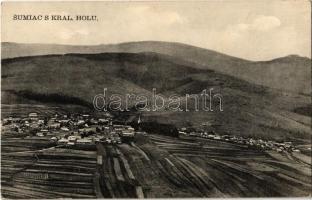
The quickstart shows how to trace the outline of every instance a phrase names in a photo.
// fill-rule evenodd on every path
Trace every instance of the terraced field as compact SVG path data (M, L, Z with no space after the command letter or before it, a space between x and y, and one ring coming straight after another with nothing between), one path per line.
M311 195L311 163L306 163L302 162L291 155L281 154L270 152L264 152L250 149L246 146L199 138L175 138L158 135L137 135L135 143L127 144L123 144L116 146L98 145L98 152L103 156L102 172L102 189L105 193L104 197L138 197L139 195L150 198L167 197L265 197L288 196L306 196ZM137 189L143 190L137 193Z
M1 109L2 109L1 113L2 117L15 116L25 117L29 114L27 113L35 112L41 115L45 116L50 115L54 115L56 111L60 113L65 113L65 111L64 111L58 107L49 106L43 105L23 104L13 104L15 105L7 104L1 104Z
M142 189L134 175L132 171L128 161L125 156L120 150L117 146L109 145L97 144L98 158L100 157L101 163L98 162L99 166L100 178L100 186L103 197L116 198L143 198L144 196Z
M27 139L11 138L2 138L1 169L1 190L3 197L16 199L27 198L86 198L96 198L96 194L94 188L94 175L96 171L96 152L57 148L53 147L48 140L36 138ZM22 145L23 149L20 149Z
M1 108L1 114L2 118L13 116L23 117L27 117L29 113L34 112L38 113L38 115L45 116L51 116L56 114L54 113L58 113L59 115L64 114L68 114L69 111L76 113L77 112L82 112L87 109L83 107L75 105L65 105L61 106L57 105L37 104L28 104L24 103L20 104L4 104L2 101ZM2 91L2 95L6 95L6 92Z
M186 138L178 139L157 135L150 135L151 140L159 150L155 150L151 145L142 144L142 149L153 158L159 158L159 164L160 168L164 168L163 175L169 177L168 181L169 185L175 185L181 188L188 189L194 196L223 197L221 196L240 197L248 197L263 196L267 197L274 196L306 196L311 195L311 162L305 163L299 159L295 159L293 155L289 154L281 154L273 152L263 152L247 148L246 146L211 140L199 138Z
M190 137L176 138L159 135L145 135L136 134L135 142L112 145L98 143L95 151L85 151L56 147L46 139L38 138L2 138L2 147L1 184L3 197L12 198L130 198L198 197L266 197L289 196L311 196L311 161L300 154L265 152L250 149L246 146L207 139Z
M138 135L135 143L113 146L105 146L100 147L104 160L103 167L104 181L106 185L107 197L137 197L135 188L142 188L143 196L151 198L156 197L266 197L289 196L307 196L311 195L311 163L304 163L289 154L280 154L272 152L264 152L250 149L246 146L199 138L175 138L158 135L152 135L146 136Z

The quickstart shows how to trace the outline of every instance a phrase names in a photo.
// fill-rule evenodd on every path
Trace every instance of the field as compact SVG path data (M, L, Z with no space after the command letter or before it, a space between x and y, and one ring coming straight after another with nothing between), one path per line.
M48 139L36 138L7 138L2 136L1 171L1 190L3 197L16 199L27 198L96 198L94 187L94 176L96 169L96 152L88 151L71 150L59 148L55 148Z
M72 105L68 105L60 107L59 105L35 104L13 104L15 105L9 104L3 104L2 102L1 107L1 117L4 118L12 116L25 117L27 117L29 113L34 112L38 113L39 115L46 116L52 116L56 114L54 113L63 114L67 114L69 111L74 112L80 112L85 110L87 109L80 106ZM5 92L2 92L2 96L6 96Z
M98 143L95 151L86 151L62 148L52 143L46 138L33 137L27 138L9 138L2 135L1 176L2 196L8 198L120 198L154 198L177 197L269 197L292 196L311 196L311 159L303 154L267 152L250 149L246 146L201 138L188 137L176 138L154 134L146 135L136 134L135 142L112 145Z
M228 196L235 197L242 196L246 197L267 196L307 196L311 191L311 173L310 169L311 163L305 164L296 161L288 155L279 155L274 158L267 153L249 149L243 146L204 139L184 139L177 141L170 138L155 136L150 136L159 148L166 150L169 154L168 159L181 171L185 170L185 174L190 174L189 180L192 180L194 190L195 188L200 192L201 196Z
M155 135L144 136L138 135L135 143L113 146L98 146L98 151L100 150L103 157L103 164L105 191L109 191L105 196L118 198L127 197L138 197L141 193L136 193L136 189L141 188L144 196L148 198L181 197L266 197L289 196L306 196L311 195L311 162L304 162L301 156L297 157L290 154L281 154L274 152L264 152L248 149L247 147L238 145L205 139L184 138L178 139L165 136Z

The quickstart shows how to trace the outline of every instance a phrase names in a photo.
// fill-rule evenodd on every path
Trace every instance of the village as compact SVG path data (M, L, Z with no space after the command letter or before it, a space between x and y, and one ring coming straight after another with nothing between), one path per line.
M36 136L37 137L47 137L58 145L81 147L95 147L96 142L100 142L106 144L120 144L124 142L130 142L134 140L134 135L139 132L129 125L119 124L114 123L111 115L107 112L103 118L97 118L89 114L81 114L61 115L55 114L53 117L49 118L41 116L37 113L33 112L28 114L28 117L21 118L19 117L12 117L5 118L1 121L2 125L2 133L24 134L28 137ZM208 131L198 130L192 127L183 127L178 130L179 136L197 137L220 141L240 144L245 145L249 148L257 149L262 151L271 150L278 152L300 152L300 150L295 147L292 142L285 142L267 141L263 139L257 139L246 137L225 134L224 136L213 131Z
M295 147L292 142L280 142L270 141L272 140L267 141L263 139L256 139L248 137L237 136L233 135L222 135L218 134L213 131L205 132L207 131L197 131L192 128L191 129L187 128L181 128L179 131L179 135L183 135L193 137L199 137L214 140L232 143L238 143L236 144L247 145L249 149L250 148L261 150L263 151L268 150L272 150L278 152L300 152L300 150Z
M27 115L29 116L24 118L14 117L9 117L2 120L2 133L8 133L26 135L26 137L47 137L58 145L84 147L95 147L95 143L98 142L110 144L120 144L123 142L128 142L133 140L136 131L130 126L117 124L113 124L112 117L108 114L102 118L97 119L88 114L74 114L70 116L66 115L61 115L55 114L55 116L50 118L40 116L39 114L34 112Z

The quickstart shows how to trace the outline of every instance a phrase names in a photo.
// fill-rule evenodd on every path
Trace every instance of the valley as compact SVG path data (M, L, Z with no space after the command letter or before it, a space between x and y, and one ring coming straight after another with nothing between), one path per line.
M193 46L177 43L147 41L107 45L83 46L4 43L2 51L1 88L1 190L3 197L12 199L31 198L37 199L46 198L158 198L231 197L304 197L311 196L311 85L311 59L293 55L266 61L250 61ZM156 97L167 105L172 101L171 96L179 97L179 109L140 110L136 106L138 101L129 101L127 94L147 97L139 106L154 105L154 90L160 96ZM114 110L108 105L116 102L116 98L108 98L98 110L94 105L94 98L105 91L105 97L118 96L122 102L126 102L127 110ZM221 98L207 99L200 103L209 107L209 111L204 109L196 109L196 102L188 96L200 96L202 91L212 91Z

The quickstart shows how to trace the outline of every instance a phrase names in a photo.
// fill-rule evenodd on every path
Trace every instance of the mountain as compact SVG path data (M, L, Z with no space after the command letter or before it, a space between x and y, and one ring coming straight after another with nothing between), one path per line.
M194 110L194 101L189 104L190 112L176 112L165 110L157 112L143 112L142 120L154 120L174 124L179 127L192 125L197 126L207 122L211 123L216 131L222 134L231 134L281 140L290 140L300 142L308 142L310 138L310 117L299 113L297 108L305 108L311 104L310 97L305 95L280 91L266 86L256 84L204 67L196 62L170 55L152 52L130 53L109 52L111 53L88 54L74 53L62 55L48 55L11 58L2 60L2 88L1 97L4 104L26 103L33 104L49 104L62 106L66 104L73 104L87 107L92 105L94 95L103 94L104 87L108 89L106 95L118 94L124 97L126 94L145 95L151 97L153 87L168 100L169 95L175 94L181 96L184 109L185 94L199 94L205 89L212 89L222 95L223 112L217 110L219 103L214 108L215 112L199 111ZM249 62L230 57L226 57L224 62L234 63L239 62ZM213 55L221 55L212 58L221 60L223 55L212 52ZM265 64L271 65L275 62L281 63L281 61L271 61ZM135 105L131 101L130 106Z
M93 54L109 52L124 53L134 53L151 52L169 56L179 60L185 61L192 63L193 67L201 69L208 69L233 76L247 81L251 83L257 84L284 91L295 93L302 93L307 95L311 93L311 59L292 55L268 61L254 62L234 57L213 51L189 45L177 43L150 41L145 41L141 42L134 42L115 44L88 46L59 45L49 44L28 44L6 43L2 43L2 58L12 58L17 57L38 55L61 54L73 53L88 54Z

